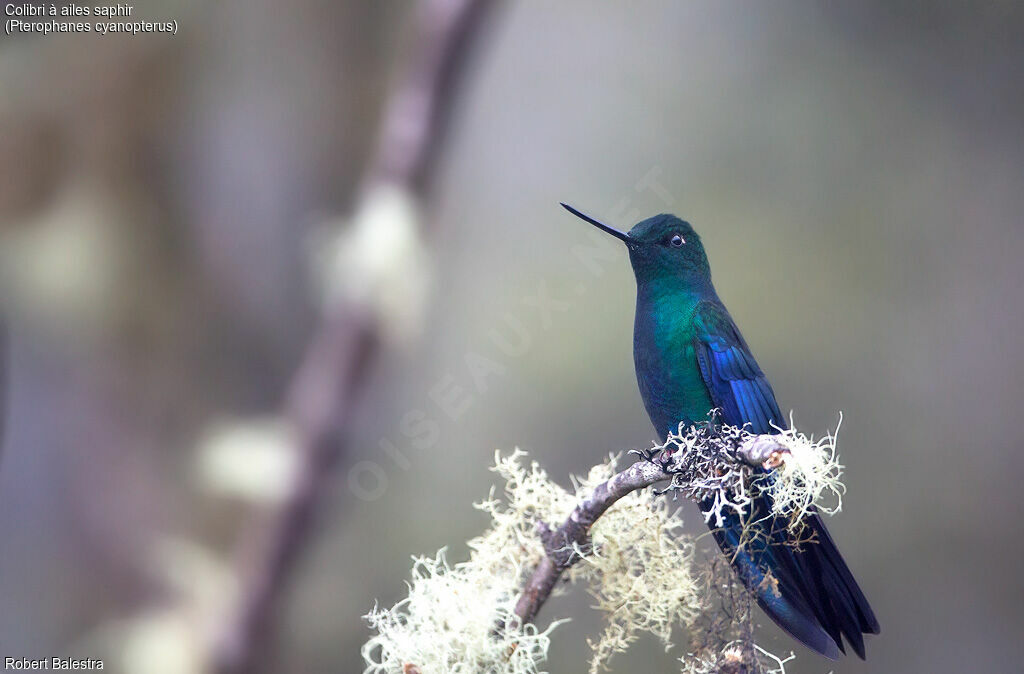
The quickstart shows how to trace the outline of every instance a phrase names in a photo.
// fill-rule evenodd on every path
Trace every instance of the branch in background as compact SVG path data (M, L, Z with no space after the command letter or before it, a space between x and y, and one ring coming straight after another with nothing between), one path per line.
M213 645L212 663L218 673L253 671L261 645L267 643L271 614L293 575L295 561L309 543L312 522L323 496L327 472L344 452L346 430L357 399L380 347L380 324L373 311L343 301L328 310L292 380L285 405L286 417L296 432L299 469L286 495L267 518L255 524L242 546L243 568L237 604L228 616L223 632ZM421 193L438 147L438 136L451 107L453 84L465 65L465 51L471 37L478 31L486 2L479 0L424 0L416 10L415 37L402 78L386 107L378 148L361 187L367 193L382 185L396 185L411 193Z
M665 480L673 480L678 473L670 467L669 462L661 460L663 455L655 455L649 460L641 460L599 485L575 507L563 524L554 531L542 524L541 534L547 554L531 575L516 605L515 614L525 624L533 622L540 609L547 600L563 572L581 559L576 550L587 548L590 528L614 503L630 493ZM788 452L788 448L778 440L778 436L763 435L751 437L743 442L736 451L737 458L750 466L759 466Z
M422 0L417 9L415 43L407 58L401 84L395 91L384 112L378 147L366 176L367 182L403 184L420 193L425 189L431 166L446 129L455 87L467 64L466 54L476 34L480 32L486 12L497 3L484 0Z

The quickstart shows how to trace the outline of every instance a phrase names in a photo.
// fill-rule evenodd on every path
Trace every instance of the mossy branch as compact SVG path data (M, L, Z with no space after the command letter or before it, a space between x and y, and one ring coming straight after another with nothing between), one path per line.
M699 503L704 517L713 527L734 514L748 515L753 497L769 493L773 513L797 532L807 511L834 512L820 497L842 493L833 434L816 441L793 430L778 429L777 435L758 435L710 420L682 428L662 445L637 453L642 459L620 472L616 455L594 467L568 491L554 482L536 462L524 467L521 452L496 456L495 470L505 482L503 499L492 489L489 497L475 507L491 515L491 526L480 536L469 541L470 559L449 565L443 549L435 558L416 557L407 598L390 607L377 606L365 617L376 634L362 647L368 674L405 674L411 667L426 674L450 671L484 671L499 674L537 674L547 658L552 632L565 619L555 618L542 627L536 619L545 602L561 588L560 578L585 586L607 621L599 639L587 639L592 651L590 673L602 672L613 655L627 650L644 632L653 635L669 649L677 626L689 631L692 649L680 659L685 674L757 673L784 674L786 662L754 644L751 599L725 563L701 570L694 561L695 546L670 498L657 498L656 483Z
M531 575L516 605L515 613L523 624L531 623L548 598L563 572L582 558L576 551L588 547L590 528L613 504L628 494L666 480L673 480L679 473L675 467L683 464L688 457L676 456L672 448L666 448L639 461L600 484L574 508L563 524L553 531L545 522L538 526L547 554ZM775 435L759 435L746 438L736 450L736 457L751 467L773 462L789 450Z

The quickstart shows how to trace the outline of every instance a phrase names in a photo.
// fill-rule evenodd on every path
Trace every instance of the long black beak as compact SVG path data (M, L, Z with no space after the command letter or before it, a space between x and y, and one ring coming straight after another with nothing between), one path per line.
M629 242L629 237L627 233L618 230L591 217L586 215L563 202L560 202L561 206L571 213L595 226L609 234L625 242Z

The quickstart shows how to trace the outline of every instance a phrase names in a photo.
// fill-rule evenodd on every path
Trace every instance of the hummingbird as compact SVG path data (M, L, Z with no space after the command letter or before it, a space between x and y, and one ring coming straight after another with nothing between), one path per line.
M788 428L770 384L713 285L708 258L699 236L688 222L666 213L643 220L624 233L562 202L564 209L625 243L637 284L633 355L639 389L646 410L660 438L715 416L720 422L761 434L776 434ZM770 497L763 494L754 499L747 521L732 513L721 526L709 520L713 536L738 576L762 609L780 628L815 652L834 660L845 651L843 636L860 658L865 658L864 634L877 634L881 629L869 604L816 511L805 518L810 535L794 536L782 519L771 515Z

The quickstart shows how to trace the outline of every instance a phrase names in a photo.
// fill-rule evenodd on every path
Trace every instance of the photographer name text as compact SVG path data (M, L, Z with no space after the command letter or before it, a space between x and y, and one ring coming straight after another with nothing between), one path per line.
M65 658L54 656L37 659L6 657L4 661L4 669L10 671L67 671L104 670L104 664L102 660L91 658Z

